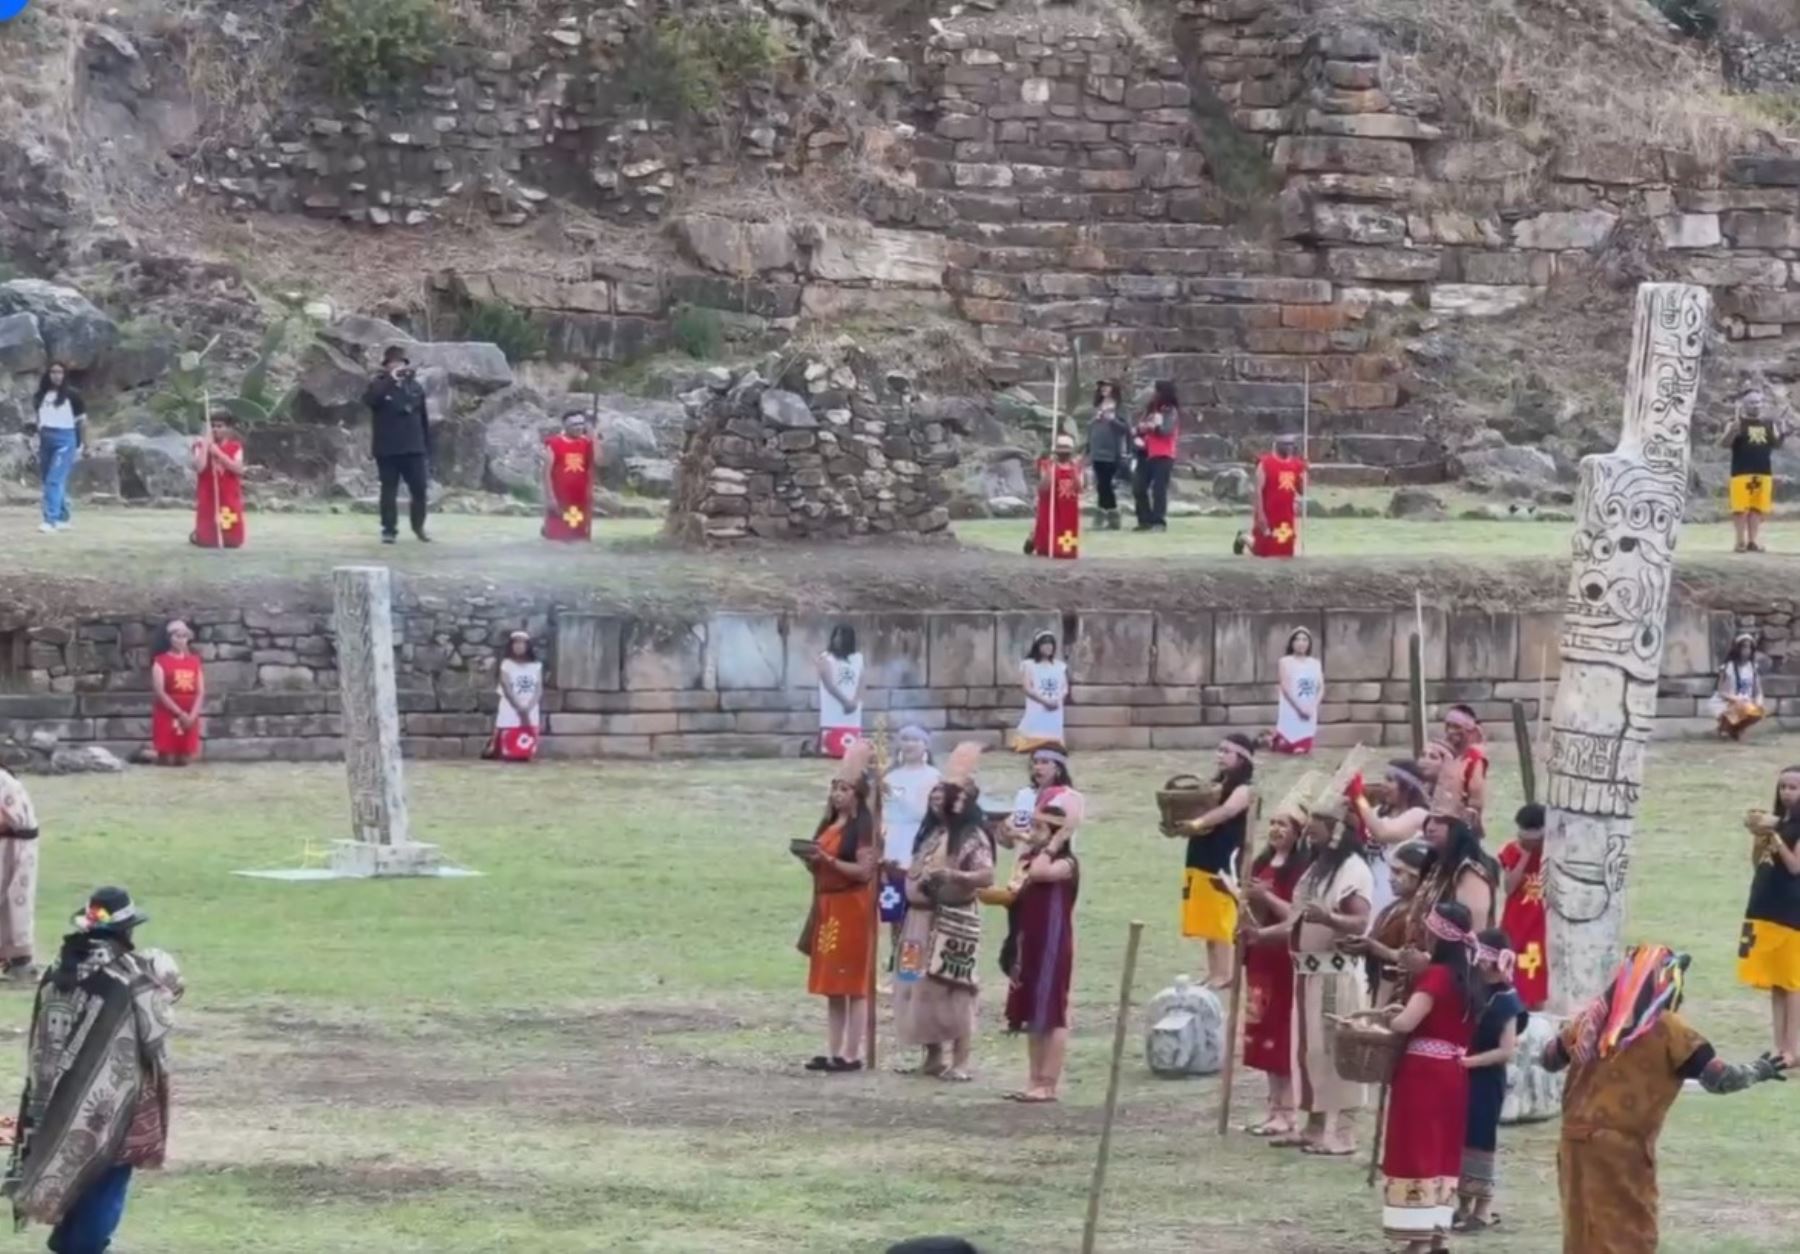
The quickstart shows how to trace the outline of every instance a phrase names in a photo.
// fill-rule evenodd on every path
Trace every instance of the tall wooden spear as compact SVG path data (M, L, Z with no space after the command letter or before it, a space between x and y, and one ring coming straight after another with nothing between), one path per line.
M865 1020L865 1055L868 1071L877 1070L878 1006L878 958L880 931L880 903L882 888L881 862L878 854L876 873L871 883L873 902L870 917L870 937ZM872 765L874 778L871 789L874 838L880 850L883 834L886 783L885 775L888 764L887 714L883 711L877 718L873 747Z
M1120 1070L1124 1048L1137 960L1144 923L1133 920L1129 926L1129 934L1115 1027L1107 1092L1104 1108L1100 1143L1090 1191L1081 1254L1094 1254L1101 1200L1110 1152L1111 1135L1117 1107Z

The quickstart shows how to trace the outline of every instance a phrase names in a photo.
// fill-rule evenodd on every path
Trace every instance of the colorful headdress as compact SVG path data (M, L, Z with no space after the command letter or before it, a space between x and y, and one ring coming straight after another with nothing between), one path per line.
M1678 1008L1683 998L1685 974L1691 958L1661 945L1643 945L1632 948L1616 972L1609 989L1582 1012L1573 1053L1577 1062L1588 1063L1613 1056L1652 1030L1664 1012Z
M1482 731L1482 726L1478 718L1466 707L1458 705L1449 708L1444 715L1444 722L1446 726L1459 727L1469 731L1478 733Z
M1478 942L1475 948L1475 956L1478 963L1495 967L1507 982L1512 981L1516 969L1517 955L1515 951L1506 947L1492 947Z
M1475 947L1474 934L1460 926L1443 914L1441 909L1433 908L1426 918L1426 929L1435 938L1468 947L1473 951Z
M149 920L149 916L138 910L126 889L108 886L97 889L91 894L85 908L72 917L72 925L79 931L88 932L102 930L127 931Z
M1364 773L1366 767L1375 754L1365 746L1359 745L1349 751L1342 763L1317 795L1311 808L1313 814L1337 820L1345 817L1349 810L1348 792L1353 780Z
M869 740L857 739L849 742L835 776L836 780L859 786L866 778L874 757L874 746Z
M958 744L950 754L942 773L942 779L946 784L966 786L973 782L984 747L980 742L966 741Z
M1305 773L1294 783L1279 803L1270 811L1269 820L1290 822L1302 829L1311 817L1313 804L1325 782L1322 772L1314 770Z

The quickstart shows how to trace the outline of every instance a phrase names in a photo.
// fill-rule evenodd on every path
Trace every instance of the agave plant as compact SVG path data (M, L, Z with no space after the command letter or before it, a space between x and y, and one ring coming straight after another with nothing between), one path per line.
M271 324L265 332L257 357L239 382L235 394L223 394L213 387L207 358L219 341L216 335L203 350L182 353L164 391L152 406L162 418L193 434L206 419L206 406L229 414L240 424L253 425L277 420L288 410L298 389L291 387L277 394L272 387L270 373L274 361L284 343L289 328L285 320Z

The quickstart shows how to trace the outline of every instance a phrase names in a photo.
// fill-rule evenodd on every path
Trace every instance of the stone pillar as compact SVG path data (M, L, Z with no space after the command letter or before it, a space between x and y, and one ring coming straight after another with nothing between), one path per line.
M1638 291L1621 437L1616 451L1582 459L1572 566L1560 647L1560 680L1552 715L1547 792L1546 877L1552 1010L1570 1014L1602 991L1621 954L1629 850L1657 697L1675 545L1684 514L1689 472L1689 430L1711 313L1707 289L1683 284L1643 284Z
M438 866L437 846L413 843L410 838L397 706L389 570L385 567L337 567L333 573L335 633L341 692L344 751L350 794L353 839L335 842L331 865L335 873L355 876L433 874Z

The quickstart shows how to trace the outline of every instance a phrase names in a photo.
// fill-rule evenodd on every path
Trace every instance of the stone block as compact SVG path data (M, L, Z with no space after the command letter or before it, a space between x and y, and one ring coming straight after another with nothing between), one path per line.
M1312 204L1312 236L1320 240L1367 245L1395 245L1404 243L1407 237L1407 222L1402 214L1379 206L1328 201L1317 201Z
M1724 312L1734 314L1751 322L1778 324L1800 323L1800 292L1756 289L1742 289L1725 293L1721 305Z
M1675 600L1669 605L1665 622L1665 638L1662 674L1669 677L1713 675L1721 664L1725 651L1714 637L1711 611L1682 600Z
M1201 713L1197 702L1187 706L1176 705L1138 706L1132 707L1131 724L1154 727L1167 726L1196 726L1201 724ZM1071 707L1070 714L1074 711L1075 707Z
M1361 745L1374 746L1382 743L1384 724L1374 721L1362 722L1337 722L1320 725L1315 742L1320 748L1346 749Z
M1800 218L1788 213L1761 211L1735 211L1724 213L1720 225L1724 235L1736 248L1757 248L1780 249L1800 248Z
M1720 216L1714 213L1682 213L1656 218L1658 235L1664 247L1672 249L1695 249L1719 247L1722 241Z
M1507 1086L1501 1112L1501 1123L1511 1125L1551 1120L1560 1116L1566 1072L1547 1072L1539 1063L1545 1049L1557 1037L1560 1026L1556 1021L1542 1014L1533 1013L1530 1017L1525 1031L1519 1035L1517 1053L1507 1067Z
M781 617L776 615L718 614L713 617L708 628L718 689L779 689L785 679L786 645Z
M862 617L857 626L859 645L865 656L866 684L873 687L900 689L923 689L929 684L929 661L927 620L924 614L873 614Z
M1595 249L1607 241L1620 219L1613 211L1597 208L1575 210L1546 212L1518 221L1514 227L1514 242L1521 248L1552 250Z
M1350 680L1382 680L1392 676L1394 617L1389 611L1327 610L1324 614L1323 633L1319 648L1330 693L1348 698L1350 694L1340 689L1340 682Z
M1151 741L1150 747L1159 750L1186 750L1209 749L1216 747L1223 734L1222 728L1195 725L1179 727L1150 727Z
M629 690L714 688L707 647L706 628L703 624L633 618L625 623L622 634L623 688Z
M1076 640L1070 656L1072 678L1084 683L1105 684L1146 684L1151 682L1155 632L1155 615L1146 610L1106 613L1083 612L1079 617Z
M932 686L993 686L996 682L995 620L993 615L972 613L935 613L928 616L929 679Z
M1134 706L1101 706L1072 704L1065 709L1065 727L1120 727L1133 725Z
M993 617L995 634L995 683L1016 683L1021 664L1025 659L1032 638L1040 631L1049 631L1055 635L1058 643L1058 656L1068 660L1068 652L1064 638L1062 614L1055 610L996 613Z
M554 623L552 681L560 688L614 693L621 688L623 669L622 641L625 620L618 617L559 612Z
M1533 303L1543 295L1544 288L1521 286L1440 283L1432 285L1429 295L1429 307L1435 313L1451 316L1474 317L1494 317L1512 313Z
M1559 612L1520 613L1517 617L1517 656L1516 678L1522 681L1543 678L1550 680L1552 689L1561 672L1560 643L1562 616Z
M1326 254L1325 271L1335 278L1344 279L1390 281L1424 281L1437 278L1442 268L1443 254L1435 250L1396 248L1339 247L1329 249Z
M1334 136L1303 136L1283 135L1276 141L1272 159L1278 169L1301 172L1336 172L1367 175L1410 177L1415 173L1414 151L1410 143L1403 141Z
M1441 608L1426 606L1423 611L1425 638L1424 659L1424 677L1428 682L1445 679L1448 669L1447 616ZM1395 611L1393 666L1391 672L1398 691L1391 699L1406 700L1406 680L1409 673L1407 653L1411 636L1417 629L1416 614L1409 610Z
M556 760L588 760L605 757L646 758L653 756L652 738L648 736L570 736L548 735L540 743L540 757Z
M0 720L35 720L72 718L77 714L78 699L74 696L27 694L0 694Z
M1215 613L1214 655L1214 680L1222 684L1274 683L1277 679L1279 659L1285 651L1288 639L1296 629L1305 628L1312 632L1315 644L1323 639L1321 616L1318 612L1287 612L1253 613L1232 611Z
M1167 685L1198 685L1213 682L1212 654L1215 628L1213 615L1209 613L1190 614L1158 614L1156 628L1154 682Z

